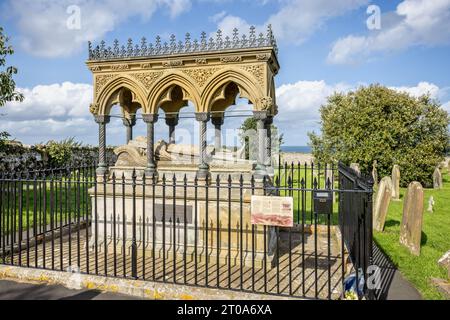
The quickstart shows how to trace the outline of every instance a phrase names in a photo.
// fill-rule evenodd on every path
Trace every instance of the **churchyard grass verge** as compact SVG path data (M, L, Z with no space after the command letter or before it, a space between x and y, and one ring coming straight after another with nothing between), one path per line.
M376 242L389 257L405 278L411 282L419 291L422 295L424 299L446 299L431 282L431 278L447 279L447 271L438 266L437 262L440 257L450 249L450 220L448 204L450 203L450 173L444 170L443 181L443 188L439 190L429 189L424 189L424 209L423 224L421 246L421 254L417 257L409 253L408 249L399 243L400 226L402 218L403 198L407 188L401 188L400 193L402 201L391 201L385 224L385 228L383 232L374 232L374 238ZM435 201L434 212L432 213L426 211L430 196L433 196Z

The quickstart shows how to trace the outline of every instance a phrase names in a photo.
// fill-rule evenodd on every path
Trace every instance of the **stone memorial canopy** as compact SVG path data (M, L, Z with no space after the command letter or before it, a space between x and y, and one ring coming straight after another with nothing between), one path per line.
M224 36L220 30L213 36L208 39L205 32L201 33L201 38L193 40L188 33L182 42L172 35L169 42L163 42L158 35L154 43L148 43L144 37L137 45L130 38L126 44L121 46L116 39L110 47L103 41L94 46L90 42L88 59L86 63L93 75L94 95L90 110L99 125L99 167L97 171L102 176L107 170L104 154L106 143L106 125L109 121L111 109L117 105L121 107L123 122L127 129L127 144L132 138L132 128L136 123L136 113L140 108L143 120L147 123L147 174L156 173L156 165L153 152L154 138L154 125L160 117L164 117L166 123L169 127L169 143L175 143L175 127L178 123L180 110L191 102L195 109L195 117L200 126L198 176L208 176L209 166L207 162L206 141L207 123L211 120L215 127L215 149L220 151L221 147L220 129L228 107L235 104L237 97L244 98L253 106L253 116L257 122L258 132L258 159L255 171L257 175L266 175L270 156L271 141L270 126L277 110L274 78L280 69L277 57L278 50L272 30L269 25L266 34L257 34L254 26L250 28L249 33L240 35L236 28L231 37Z

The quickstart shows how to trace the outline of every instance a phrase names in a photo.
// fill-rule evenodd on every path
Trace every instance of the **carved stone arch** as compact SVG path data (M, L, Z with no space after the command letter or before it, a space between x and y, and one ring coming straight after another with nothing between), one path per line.
M200 94L198 90L193 83L182 73L177 71L173 71L172 73L166 75L151 88L149 94L147 98L147 102L146 107L143 111L143 113L150 114L158 113L160 101L166 97L176 85L181 89L184 100L189 100L194 103L196 110L198 110L200 105Z
M121 77L114 78L109 82L105 84L99 92L96 97L96 102L98 107L97 114L100 115L109 115L111 108L114 103L120 103L120 91L125 88L131 92L131 104L135 106L139 104L144 110L146 101L145 96L145 89L140 86L136 81L126 76L119 76Z
M240 96L247 99L253 103L255 108L257 108L257 104L260 99L265 96L265 95L260 86L257 85L257 82L251 75L240 69L234 69L230 68L215 75L206 85L202 94L201 104L203 107L205 112L211 111L213 101L217 96L217 91L222 90L223 86L231 82L235 83L239 89Z

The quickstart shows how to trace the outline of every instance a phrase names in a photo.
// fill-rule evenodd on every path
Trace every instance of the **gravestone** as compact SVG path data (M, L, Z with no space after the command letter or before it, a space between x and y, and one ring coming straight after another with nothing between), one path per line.
M423 213L424 195L422 185L418 182L413 181L408 185L403 204L403 215L400 230L400 243L407 247L413 255L419 256L420 254L421 237L422 229Z
M376 231L383 231L386 218L391 198L392 192L392 182L390 177L385 177L381 179L378 190L376 194L373 217L373 226Z
M361 172L359 166L359 164L357 163L351 163L350 166L350 168L354 170L357 174L359 176Z
M442 175L440 171L439 167L436 167L433 174L433 188L436 189L441 189L442 187L443 182L442 181Z
M378 178L377 165L377 161L375 160L374 159L373 164L372 175L374 183L374 188L377 188L378 186Z
M438 264L442 267L448 270L448 277L450 280L450 250L449 250L438 260Z
M431 214L434 210L434 203L435 205L434 197L432 196L430 196L428 203L427 212L431 212Z
M398 165L394 165L392 169L392 178L391 176L392 182L392 198L397 201L400 200L400 187L399 189L400 181L400 170Z

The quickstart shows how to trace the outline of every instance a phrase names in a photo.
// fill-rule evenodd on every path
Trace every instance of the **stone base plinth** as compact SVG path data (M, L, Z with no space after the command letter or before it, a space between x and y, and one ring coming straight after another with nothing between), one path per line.
M178 182L175 186L169 181L163 186L161 182L142 185L142 180L133 185L127 179L123 186L119 180L114 186L110 181L97 185L97 190L90 189L92 209L91 234L90 245L94 244L96 239L97 245L101 246L106 242L110 248L113 243L120 247L130 248L133 237L139 246L151 251L153 246L160 251L163 246L173 252L184 254L184 249L189 254L197 250L197 255L216 259L218 251L221 262L231 259L232 263L240 264L242 255L242 262L246 265L254 263L266 263L271 260L269 247L270 239L270 228L251 224L250 205L252 190L247 180L242 189L236 184L232 184L232 188L228 188L228 183L220 184L219 189L215 183L207 185L204 181L195 186L189 180L185 188L183 182ZM253 193L261 195L263 192L261 182L256 181ZM133 235L133 224L135 224L135 234Z

